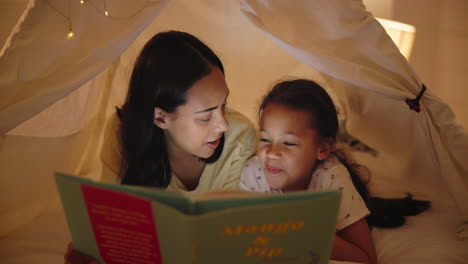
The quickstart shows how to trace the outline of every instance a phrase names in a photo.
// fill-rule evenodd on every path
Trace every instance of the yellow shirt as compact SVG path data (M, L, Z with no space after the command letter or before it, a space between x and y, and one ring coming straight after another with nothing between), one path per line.
M255 129L251 121L246 117L240 113L230 109L226 109L226 118L229 124L229 128L225 133L225 140L223 152L217 161L211 164L206 164L199 181L199 185L192 191L187 191L180 180L173 175L167 189L191 196L197 194L203 193L216 190L237 189L240 176L243 166L248 159L255 154L256 146L256 134ZM103 164L103 169L101 177L101 182L114 183L119 183L118 176L121 164L122 156L122 152L118 134L119 124L119 118L115 114L109 121L104 136L103 147L101 153L101 160Z

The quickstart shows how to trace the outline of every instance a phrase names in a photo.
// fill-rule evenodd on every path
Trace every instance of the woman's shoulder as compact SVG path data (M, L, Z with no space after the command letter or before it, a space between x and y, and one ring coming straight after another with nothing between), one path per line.
M235 110L227 108L226 111L226 118L229 124L229 129L225 132L226 136L226 141L231 142L244 142L248 141L248 144L256 144L256 131L254 126L251 120L247 117L241 113Z
M248 117L243 114L242 113L230 108L226 108L226 118L229 122L229 125L230 131L232 127L234 131L235 130L240 130L251 129L255 130L253 123Z

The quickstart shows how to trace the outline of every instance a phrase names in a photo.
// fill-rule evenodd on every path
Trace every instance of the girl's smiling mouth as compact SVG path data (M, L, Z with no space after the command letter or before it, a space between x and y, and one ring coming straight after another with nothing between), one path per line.
M281 172L283 170L278 168L267 166L266 165L266 169L268 173L273 174L277 174Z

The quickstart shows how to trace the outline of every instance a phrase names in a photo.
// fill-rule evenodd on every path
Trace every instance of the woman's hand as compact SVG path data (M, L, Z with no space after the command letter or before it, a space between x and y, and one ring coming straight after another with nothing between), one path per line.
M73 244L71 241L68 245L66 252L64 256L65 264L98 264L98 261L92 257L82 253L75 250L74 249Z

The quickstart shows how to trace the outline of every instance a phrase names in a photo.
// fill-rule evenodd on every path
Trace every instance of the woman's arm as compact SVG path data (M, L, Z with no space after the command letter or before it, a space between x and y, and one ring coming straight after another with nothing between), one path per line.
M119 174L120 168L122 161L122 153L121 146L118 133L119 133L120 120L116 113L112 116L111 116L106 126L103 139L103 142L100 155L101 162L103 167L101 173L100 181L106 183L111 183L115 184L119 183Z
M361 263L366 263L377 264L376 250L372 239L370 230L364 217L362 219L337 232L333 244L330 259L334 260L358 262Z
M74 251L73 243L69 243L65 254L64 257L65 264L98 264L98 261L90 256L84 254L75 250Z
M244 166L248 159L255 155L257 139L255 127L251 121L245 116L239 112L228 108L226 112L226 116L229 123L229 128L225 135L225 144L222 156L218 161L220 163L224 163L221 168L216 174L224 174L226 177L217 177L217 180L220 181L220 189L239 189L239 179ZM221 160L225 158L225 162Z

